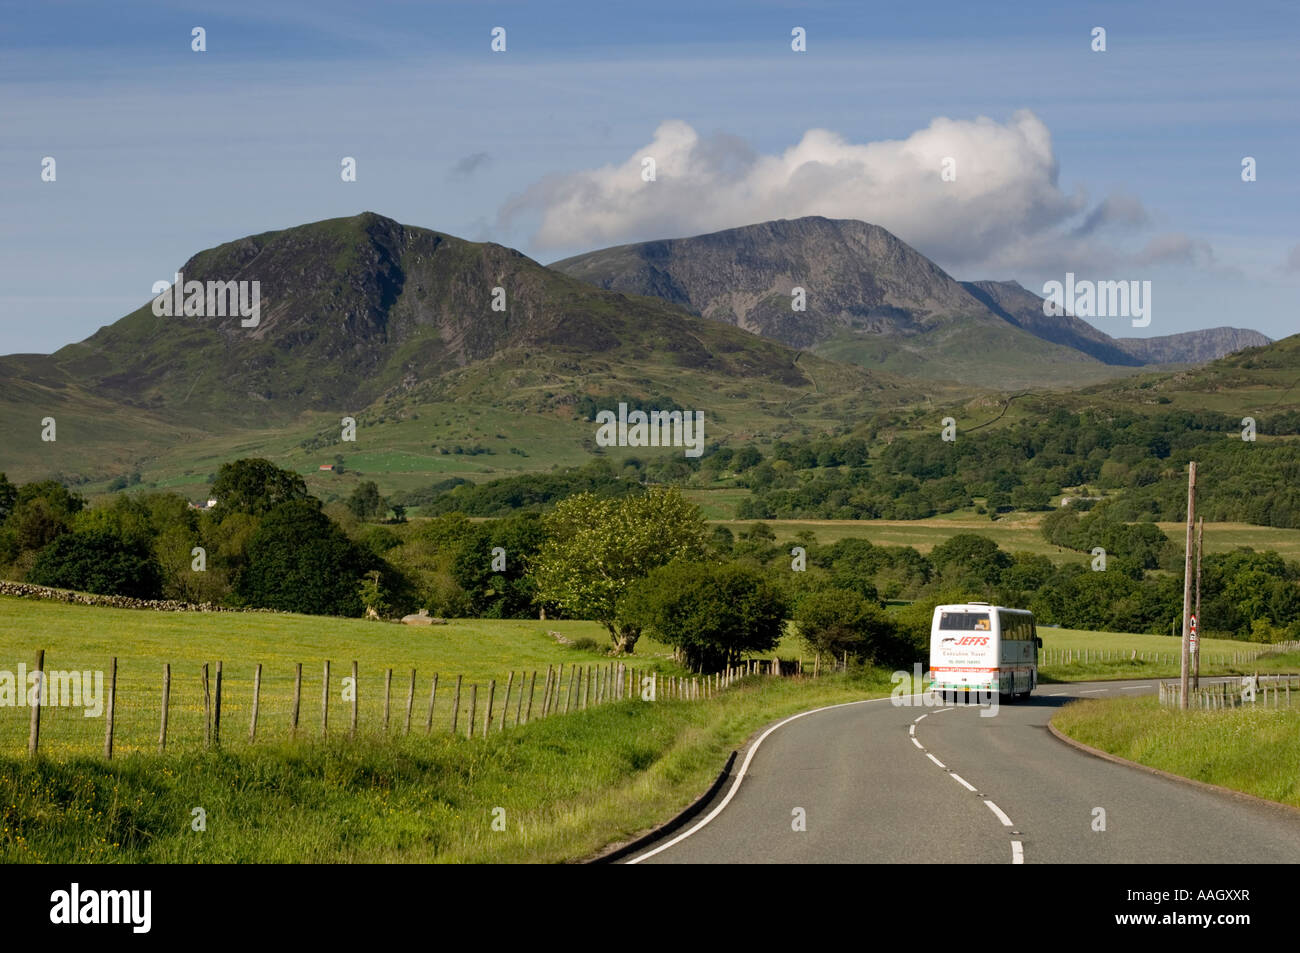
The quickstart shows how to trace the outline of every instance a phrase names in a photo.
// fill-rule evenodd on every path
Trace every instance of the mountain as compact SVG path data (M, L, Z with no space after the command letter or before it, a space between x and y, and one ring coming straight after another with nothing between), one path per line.
M1271 344L1271 339L1254 330L1224 327L1146 338L1120 338L1116 343L1125 351L1146 364L1197 364L1218 359L1245 349Z
M70 479L102 479L125 468L168 469L184 453L189 470L207 474L231 447L290 456L293 446L321 447L337 443L340 418L354 415L372 437L401 422L389 445L429 457L431 448L496 439L517 429L536 455L558 442L580 460L589 426L575 424L573 407L585 396L663 397L710 414L712 435L827 424L921 395L907 384L819 359L653 299L600 290L497 244L476 243L367 213L242 238L198 253L179 268L186 282L259 281L260 321L245 328L240 316L158 317L151 303L54 354L0 357L0 469L14 474L59 473ZM57 441L45 443L35 422L48 415L59 421ZM430 468L446 476L446 461Z
M1108 364L1123 365L1199 364L1214 360L1244 349L1269 344L1271 339L1253 330L1224 327L1146 338L1113 338L1084 321L1073 316L1046 316L1043 311L1044 299L1013 281L962 282L969 291L1006 319L1044 339L1067 345L1089 354Z
M1077 317L1044 315L1043 299L1012 281L957 282L929 259L881 227L858 221L808 217L767 222L688 238L630 244L587 253L553 263L552 267L606 289L662 298L707 318L736 325L757 334L838 359L934 379L946 378L1003 389L1029 385L1057 386L1087 383L1125 374L1145 363L1178 361L1195 352L1200 360L1221 355L1234 341L1226 334L1200 345L1179 334L1162 347L1146 347L1116 340ZM795 286L806 289L807 310L792 311L791 294ZM1243 345L1268 339L1261 336L1240 338Z
M1042 339L1078 350L1106 364L1126 366L1139 366L1145 362L1119 345L1114 339L1085 321L1071 315L1053 316L1045 315L1043 307L1044 299L1024 288L1016 281L961 282L964 288L1002 318Z

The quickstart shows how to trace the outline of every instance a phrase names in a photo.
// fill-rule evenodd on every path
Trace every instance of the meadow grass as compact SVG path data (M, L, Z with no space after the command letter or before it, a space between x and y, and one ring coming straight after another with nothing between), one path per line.
M286 742L236 750L130 755L116 759L0 757L0 863L45 862L143 863L326 862L554 862L579 860L666 820L706 789L732 749L772 720L814 707L889 694L888 672L861 670L814 679L752 677L704 701L625 701L527 724L472 741L443 735ZM206 813L206 832L191 830L196 806Z
M1062 709L1051 721L1056 728L1068 736L1097 749L1171 773L1300 807L1300 705L1287 708L1246 707L1220 710L1182 710L1160 705L1154 696L1135 698L1098 699L1075 702Z
M173 613L82 606L0 596L0 669L16 673L20 662L33 669L36 649L44 649L47 671L103 671L106 682L112 657L118 658L114 745L122 753L156 750L159 730L163 663L171 663L168 744L181 748L200 746L206 729L200 667L209 662L212 687L217 660L223 661L221 730L227 745L247 743L255 666L262 664L257 742L289 738L296 663L303 663L300 731L320 735L323 661L331 660L330 732L347 730L351 707L341 694L353 660L358 662L358 716L361 733L382 733L385 671L392 667L391 725L403 724L411 668L417 671L413 723L424 728L433 674L440 675L433 719L436 732L450 729L456 676L464 676L457 729L465 730L472 684L478 686L478 719L483 718L490 681L496 680L495 707L500 712L510 672L516 672L510 703L514 712L524 675L537 671L537 702L539 706L547 667L565 664L565 687L573 666L607 665L608 635L598 623L584 621L452 620L445 625L413 626L350 619L275 613ZM47 707L42 712L41 747L50 754L94 753L103 746L104 722L72 707ZM0 753L25 752L30 710L24 707L0 707ZM663 645L644 637L627 664L683 675ZM599 648L581 650L560 643L546 633L556 630L571 640L592 639Z

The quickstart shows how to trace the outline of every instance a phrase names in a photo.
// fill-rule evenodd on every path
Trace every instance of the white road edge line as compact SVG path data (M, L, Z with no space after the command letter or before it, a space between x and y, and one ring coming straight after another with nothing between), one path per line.
M1012 851L1012 864L1024 864L1023 846L1021 841L1011 841Z
M951 777L960 784L972 792L976 792L976 788L959 775L954 772L950 772Z
M914 720L914 723L919 723L919 721L924 719L924 718L928 717L928 712L927 714L923 714L918 717L918 718Z
M941 768L947 769L945 765L940 761L932 754L927 752L927 756L931 761Z
M765 739L780 727L805 716L841 707L878 702L893 702L897 700L892 697L867 699L827 706L795 714L768 728L755 742L748 751L734 782L721 803L704 818L686 831L664 844L627 861L628 865L636 864L667 849L684 840L704 827L723 811L735 795L755 754ZM922 698L924 693L917 693L903 698Z
M1056 693L1048 693L1043 697L1059 697L1064 695L1067 693L1061 692Z
M1013 826L1012 822L1008 816L991 800L985 799L984 803L998 818L1004 826L1009 827Z
M920 750L924 750L924 746L914 737L910 739L914 745Z
M933 714L939 714L957 710L954 708L949 707L947 708L942 708L938 711Z
M915 724L909 726L909 730L908 731L909 735L914 736L915 732Z

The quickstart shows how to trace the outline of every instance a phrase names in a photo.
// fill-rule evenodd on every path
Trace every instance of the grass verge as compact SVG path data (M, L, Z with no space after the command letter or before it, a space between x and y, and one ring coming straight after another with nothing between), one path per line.
M1183 711L1161 706L1153 696L1136 698L1099 699L1076 702L1065 707L1051 720L1054 726L1069 737L1110 754L1202 782L1218 785L1300 808L1300 707L1273 709L1264 707L1209 711Z

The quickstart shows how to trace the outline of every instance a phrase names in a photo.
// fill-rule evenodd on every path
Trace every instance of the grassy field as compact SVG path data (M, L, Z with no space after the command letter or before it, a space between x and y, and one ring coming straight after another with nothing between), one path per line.
M807 708L889 694L888 673L870 672L802 680L753 677L705 702L619 702L565 717L540 720L475 742L445 735L270 745L233 751L128 756L111 762L89 757L66 760L0 756L0 862L550 862L579 860L665 820L704 790L732 750L763 724ZM189 828L195 805L206 811L207 830L199 834ZM494 817L504 820L504 830L493 830Z
M1278 709L1250 708L1210 711L1184 711L1160 706L1154 697L1079 701L1066 707L1053 718L1053 724L1066 735L1100 750L1175 774L1300 807L1300 706Z
M204 711L200 677L201 664L223 661L222 728L227 744L241 744L248 738L254 669L262 663L258 739L288 738L296 663L303 663L301 724L306 731L319 733L323 661L331 660L330 729L346 730L350 704L341 701L341 680L357 660L359 720L363 732L382 732L385 669L393 668L393 723L403 720L410 669L418 670L414 722L423 727L433 674L440 676L434 716L434 726L446 731L450 724L456 675L465 676L458 722L462 730L468 713L470 684L478 684L480 720L490 679L497 680L496 707L501 707L509 673L540 670L537 689L539 700L547 666L604 664L608 636L597 623L579 621L455 620L446 625L421 627L287 614L249 613L165 613L77 606L0 596L0 669L16 672L20 662L32 668L36 649L46 649L46 670L104 670L118 657L118 678L115 747L123 753L156 749L163 662L172 664L168 745L196 747L203 737ZM42 715L42 749L52 754L89 753L103 745L103 719L84 717L78 709L50 707ZM0 753L25 751L29 709L0 707ZM633 664L681 674L664 645L642 638ZM594 638L600 650L578 650L557 641L546 633L555 630L571 639ZM517 701L521 677L516 675L512 705Z

